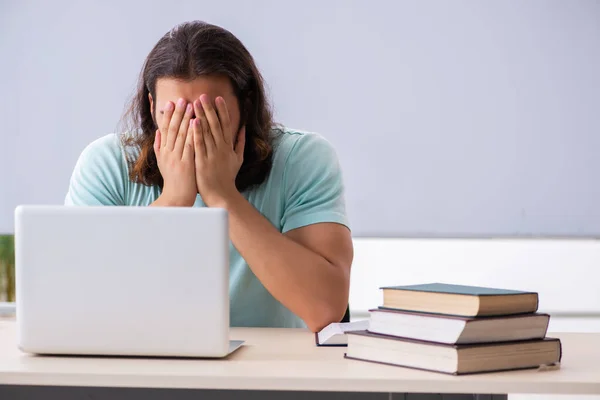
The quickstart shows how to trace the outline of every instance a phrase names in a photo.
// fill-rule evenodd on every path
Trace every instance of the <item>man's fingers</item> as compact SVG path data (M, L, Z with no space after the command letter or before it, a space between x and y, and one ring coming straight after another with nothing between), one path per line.
M208 95L204 94L200 96L200 98L206 119L208 122L210 134L212 134L215 145L221 143L225 140L224 139L220 122L215 109L212 104Z
M230 117L226 103L223 97L218 96L215 100L216 108L218 113L218 117L222 131L223 135L224 141L233 148L234 138L235 134L231 128L230 123Z
M161 136L160 131L158 128L155 133L155 138L153 148L157 158L160 151L160 149L161 143L160 145L161 140Z
M193 131L195 158L197 162L200 157L206 157L206 150L204 141L204 137L201 123L199 118L195 118L193 122ZM196 161L196 166L198 164Z
M187 137L188 132L190 129L190 121L192 117L193 113L193 106L190 102L186 106L186 110L184 116L180 125L178 135L176 141L174 145L174 150L177 155L183 156L182 154Z
M216 150L216 144L213 135L211 134L211 130L208 122L205 116L201 116L200 119L200 128L204 143L206 154L209 155Z
M246 128L244 125L240 130L237 137L237 141L235 145L235 153L240 157L243 159L244 150L245 146L246 134Z
M201 103L199 99L196 99L193 103L195 115L196 119L198 119L203 116L204 116L204 111Z
M167 142L169 126L173 113L175 108L173 103L169 101L165 105L163 112L163 115L160 129L161 131L161 144L160 146L164 148L166 146Z
M196 119L191 119L188 123L188 129L186 135L184 146L182 152L182 160L186 160L193 159L194 155L194 126Z
M169 127L166 148L173 150L175 142L178 136L179 130L184 114L186 110L186 103L184 99L180 98L178 101L174 112L170 122Z

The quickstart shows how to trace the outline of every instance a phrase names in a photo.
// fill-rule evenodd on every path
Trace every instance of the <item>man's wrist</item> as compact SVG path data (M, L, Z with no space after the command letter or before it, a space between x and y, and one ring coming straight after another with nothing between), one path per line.
M207 203L208 206L214 208L222 208L230 211L235 208L239 201L244 199L242 195L236 190L235 190L230 193L226 195L216 198L210 202L210 204Z
M169 197L162 194L150 205L156 206L167 207L189 207L193 206L194 202L187 201Z

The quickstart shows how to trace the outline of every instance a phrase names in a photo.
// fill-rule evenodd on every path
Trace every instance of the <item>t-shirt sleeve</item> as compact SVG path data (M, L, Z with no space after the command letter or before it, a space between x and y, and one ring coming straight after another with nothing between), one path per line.
M315 134L304 134L297 140L289 154L284 171L284 208L281 224L283 233L294 229L313 224L328 222L341 224L349 227L345 206L343 177L337 155L333 147L327 140Z
M125 205L125 183L123 178L127 168L120 148L118 135L108 135L89 144L82 152L77 161L71 176L67 193L65 199L65 205L84 206Z

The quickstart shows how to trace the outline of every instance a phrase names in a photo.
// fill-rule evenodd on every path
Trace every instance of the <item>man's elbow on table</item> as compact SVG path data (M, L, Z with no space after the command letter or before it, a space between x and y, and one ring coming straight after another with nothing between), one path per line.
M307 326L312 332L318 332L331 323L337 323L341 322L348 308L349 288L349 273L344 273L343 281L335 294L330 297L319 306L315 307L311 315L304 319Z
M310 318L304 320L307 326L312 332L318 332L331 323L339 323L343 319L348 307L350 280L350 264L345 264L342 262L335 265L331 264L327 265L338 271L336 278L332 280L332 286L330 286L331 293L327 300L324 300L322 304L315 309Z
M347 305L346 303L343 307L337 306L324 307L317 311L313 317L304 321L311 332L318 332L324 328L331 323L337 323L341 322L346 311Z

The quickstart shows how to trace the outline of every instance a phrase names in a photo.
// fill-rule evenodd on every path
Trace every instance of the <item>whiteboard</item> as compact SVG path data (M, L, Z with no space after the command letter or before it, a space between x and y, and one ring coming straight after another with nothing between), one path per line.
M0 119L2 123L0 153L0 232L13 232L13 207L23 203L62 204L72 169L81 150L93 139L114 131L147 53L159 38L173 26L185 20L200 19L223 26L238 36L253 54L267 82L277 121L292 128L318 132L335 145L343 168L348 212L354 236L476 236L600 236L600 2L592 0L403 1L307 0L302 2L257 0L181 1L30 1L0 0Z

